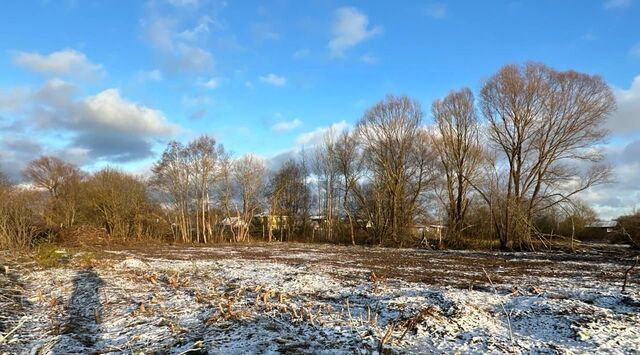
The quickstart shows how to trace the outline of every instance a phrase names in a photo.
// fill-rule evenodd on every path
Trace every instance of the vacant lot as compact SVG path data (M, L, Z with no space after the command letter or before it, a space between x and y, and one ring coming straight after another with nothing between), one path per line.
M449 252L291 244L197 247L162 247L108 250L91 253L69 253L64 267L44 269L31 264L12 263L9 273L0 274L0 336L11 333L0 345L0 353L128 353L140 351L162 353L359 353L388 352L537 353L592 352L636 353L640 347L640 288L638 274L630 274L626 294L621 293L624 272L631 264L631 254L609 249L580 254Z

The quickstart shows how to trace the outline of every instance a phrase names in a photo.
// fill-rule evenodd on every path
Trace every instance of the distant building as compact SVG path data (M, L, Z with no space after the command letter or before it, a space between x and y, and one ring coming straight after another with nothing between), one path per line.
M247 227L247 223L243 221L240 217L228 217L223 219L220 223L221 226L226 227L234 228Z
M596 231L598 231L606 233L610 233L614 232L618 224L618 222L613 220L605 221L599 220L585 226L585 228Z
M271 230L286 228L288 225L288 220L289 220L288 216L282 215L276 215L266 212L258 214L254 215L254 220L258 220L261 225L266 226L270 226Z
M327 220L324 216L320 215L313 215L308 217L313 231L320 229L324 223L325 224Z
M446 227L445 225L437 224L429 224L427 225L417 225L415 226L416 230L420 233L424 233L424 232L428 233L432 233L436 235L441 235L443 231Z

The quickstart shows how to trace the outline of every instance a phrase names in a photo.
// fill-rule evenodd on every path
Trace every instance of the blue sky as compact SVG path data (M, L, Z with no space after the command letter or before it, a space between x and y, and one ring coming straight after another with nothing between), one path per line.
M0 162L2 169L16 177L26 162L40 154L55 154L90 169L110 164L144 174L169 139L187 140L204 133L213 135L236 155L252 152L275 161L312 142L327 126L347 127L354 124L366 109L389 93L409 95L421 101L427 113L432 101L466 85L476 92L482 81L505 64L539 61L558 69L573 69L603 76L615 91L620 107L611 120L612 137L607 147L610 162L616 167L616 183L592 191L582 196L607 218L640 205L640 183L636 183L640 162L640 0L487 1L404 1L395 3L379 1L236 1L186 0L122 1L36 1L5 2L0 13Z

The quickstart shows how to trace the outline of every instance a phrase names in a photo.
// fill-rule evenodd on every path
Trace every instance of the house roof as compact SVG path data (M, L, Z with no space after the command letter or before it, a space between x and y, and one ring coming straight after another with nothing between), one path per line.
M618 222L613 220L605 221L603 221L599 220L601 221L596 221L587 225L586 227L589 228L615 228L618 224Z

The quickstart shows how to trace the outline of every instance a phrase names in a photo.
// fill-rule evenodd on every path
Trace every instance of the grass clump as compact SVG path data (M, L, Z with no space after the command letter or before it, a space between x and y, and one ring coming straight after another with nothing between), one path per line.
M37 246L36 251L34 255L34 259L37 264L43 267L51 268L52 267L58 267L63 265L67 261L68 257L67 251L58 247L57 245L50 243L45 243Z

